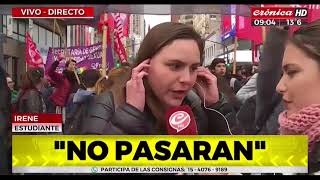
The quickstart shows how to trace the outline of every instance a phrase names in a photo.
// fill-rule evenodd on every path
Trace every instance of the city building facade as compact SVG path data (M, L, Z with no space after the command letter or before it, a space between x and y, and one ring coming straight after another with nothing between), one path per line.
M145 36L146 32L145 33L146 24L143 15L136 14L132 14L130 15L129 30L129 36L126 40L125 46L129 61L132 62L133 62L140 47L140 45Z
M44 61L46 61L46 59L49 47L60 47L64 46L63 42L66 42L66 36L65 32L66 26L64 26L62 22L58 21L57 22L62 34L60 34L54 26L54 22L53 19L15 19L10 15L0 15L0 33L2 37L1 42L3 47L0 49L4 57L4 62L3 66L6 71L12 78L16 83L15 83L18 88L21 84L22 74L26 71L25 50L26 52L25 42L26 32L29 32L33 40L36 44L38 49L39 50Z

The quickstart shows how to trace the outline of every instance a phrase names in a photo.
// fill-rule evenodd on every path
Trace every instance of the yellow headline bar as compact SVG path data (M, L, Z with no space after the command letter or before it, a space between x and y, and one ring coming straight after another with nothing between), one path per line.
M13 167L24 166L300 166L307 167L308 155L307 136L103 136L97 135L91 136L56 136L52 135L46 136L38 136L14 135L12 139L12 155Z

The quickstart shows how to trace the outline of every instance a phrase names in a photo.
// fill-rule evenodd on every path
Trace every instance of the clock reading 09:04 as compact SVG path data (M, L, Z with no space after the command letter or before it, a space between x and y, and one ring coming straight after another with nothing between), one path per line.
M277 24L275 20L273 19L255 19L253 20L252 21L252 26L276 26Z

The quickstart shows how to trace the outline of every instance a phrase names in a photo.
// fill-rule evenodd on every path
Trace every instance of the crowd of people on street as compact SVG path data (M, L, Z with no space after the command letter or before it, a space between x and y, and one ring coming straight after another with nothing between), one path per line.
M107 76L102 76L100 69L88 69L80 74L76 73L76 61L62 56L51 65L49 69L35 68L29 68L23 77L21 86L17 90L12 78L0 67L0 112L1 128L0 154L7 154L0 162L1 170L11 167L10 160L11 113L57 113L63 116L63 134L74 135L163 135L167 135L165 112L170 108L183 105L190 106L196 122L198 134L203 135L307 135L309 151L309 173L320 172L320 19L300 28L291 35L286 27L277 27L271 28L267 35L259 63L245 65L238 67L237 72L233 75L224 58L215 58L209 66L203 67L204 42L199 34L190 26L180 23L168 22L157 25L149 31L143 41L133 64L124 64L120 67L108 70ZM64 71L60 74L56 70L60 62L66 62Z

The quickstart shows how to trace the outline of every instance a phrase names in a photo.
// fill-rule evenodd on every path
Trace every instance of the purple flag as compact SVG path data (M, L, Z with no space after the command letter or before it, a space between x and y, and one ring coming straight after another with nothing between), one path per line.
M98 43L93 45L87 46L75 46L67 48L68 53L70 56L70 58L72 58L77 62L76 65L77 68L92 69L98 69L102 59L102 43ZM47 59L45 66L46 70L50 67L53 62L59 57L59 54L64 54L65 49L63 48L49 48ZM66 63L62 62L58 66L57 70L61 73L64 68Z

